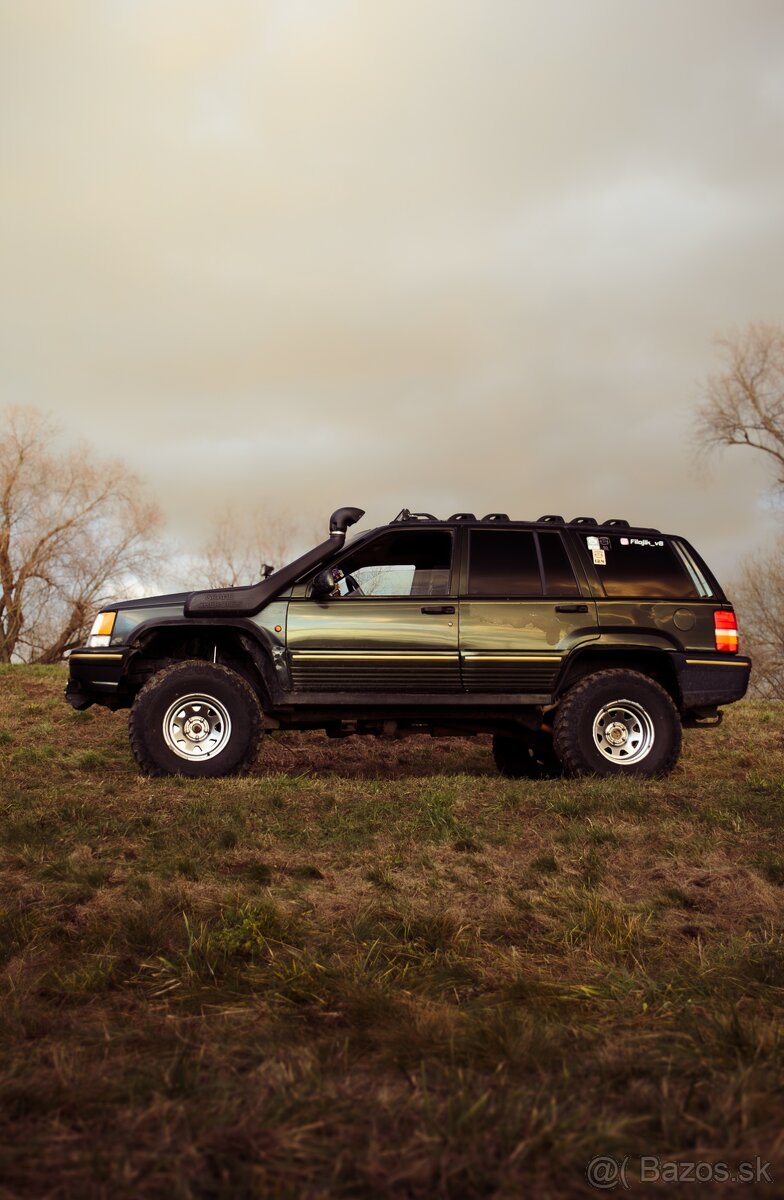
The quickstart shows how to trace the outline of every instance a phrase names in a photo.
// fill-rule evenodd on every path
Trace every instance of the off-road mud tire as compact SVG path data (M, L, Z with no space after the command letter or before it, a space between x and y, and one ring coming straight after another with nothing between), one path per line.
M648 777L666 775L674 768L680 753L682 734L680 717L669 693L653 679L634 670L608 669L584 677L565 694L556 711L553 727L554 749L567 775L629 776ZM642 756L635 758L635 735L629 734L630 762L619 756L613 760L600 747L602 732L595 733L601 712L611 710L615 704L621 709L628 704L630 712L640 714L639 746L645 745L645 728L652 730L652 743Z
M196 778L212 778L246 774L255 761L262 731L261 709L253 689L238 673L224 666L200 660L186 660L163 669L152 677L136 696L129 717L129 733L132 752L142 773L151 776L183 775ZM230 728L221 741L220 722L216 723L216 748L210 758L184 757L174 751L167 742L164 726L168 719L170 728L174 718L171 714L179 699L186 701L190 697L213 698L219 710L228 715Z

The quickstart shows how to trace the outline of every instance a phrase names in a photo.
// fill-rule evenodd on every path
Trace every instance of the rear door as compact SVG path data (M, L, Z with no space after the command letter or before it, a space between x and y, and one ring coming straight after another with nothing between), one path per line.
M572 559L561 531L481 526L465 530L467 548L461 582L460 615L460 654L463 683L466 691L550 695L564 657L576 644L598 638L596 607L580 564Z
M295 591L287 609L287 640L293 683L298 691L414 693L461 692L459 661L456 580L453 570L454 532L444 528L389 530L338 559L334 565L344 573L339 597L316 601L309 595L309 585Z

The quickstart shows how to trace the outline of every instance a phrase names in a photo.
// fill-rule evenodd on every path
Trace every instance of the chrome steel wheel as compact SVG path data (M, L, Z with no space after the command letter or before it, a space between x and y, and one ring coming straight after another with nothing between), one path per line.
M168 708L163 720L163 734L167 746L178 756L189 761L203 761L214 757L226 747L231 735L231 722L227 709L216 698L203 694L191 694L179 699Z
M594 744L605 759L617 764L630 765L641 761L651 752L655 738L654 722L646 710L639 702L622 699L604 705L595 716L592 729Z

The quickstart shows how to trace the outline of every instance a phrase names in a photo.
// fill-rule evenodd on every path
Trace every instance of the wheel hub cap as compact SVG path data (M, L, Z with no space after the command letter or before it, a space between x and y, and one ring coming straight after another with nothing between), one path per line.
M620 699L603 706L597 713L593 723L592 733L594 745L604 759L619 765L630 766L649 756L655 740L655 732L653 720L643 705L636 701Z
M195 742L202 741L208 734L210 730L209 724L201 718L197 717L187 719L183 725L183 731L188 739Z
M613 721L605 727L605 736L609 744L614 747L618 747L623 745L627 742L629 735L629 731L626 725L618 721Z
M189 761L210 759L224 750L231 736L231 721L227 710L223 704L214 697L203 694L193 694L180 698L170 706L163 719L163 733L166 744L175 755Z

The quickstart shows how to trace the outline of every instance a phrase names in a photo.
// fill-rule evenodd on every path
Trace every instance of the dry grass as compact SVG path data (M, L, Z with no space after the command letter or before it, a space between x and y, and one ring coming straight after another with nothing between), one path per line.
M316 734L267 738L256 774L242 781L147 780L134 773L122 714L72 712L62 701L63 674L57 668L1 670L0 1052L0 1195L10 1197L273 1197L486 1197L586 1195L585 1166L595 1154L720 1158L781 1160L784 1107L784 815L784 715L778 705L751 701L729 711L723 729L688 733L681 767L665 782L509 782L495 774L487 740L330 741Z

